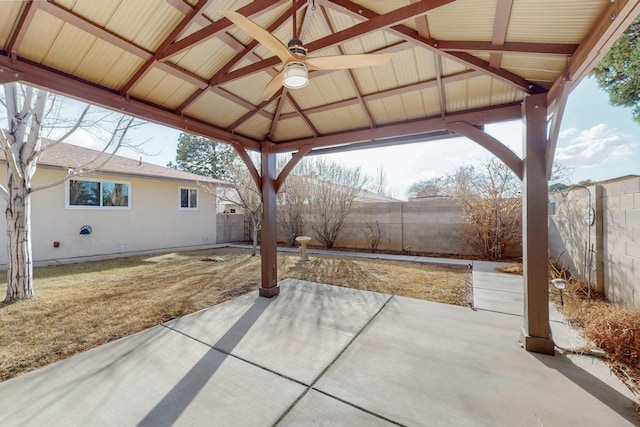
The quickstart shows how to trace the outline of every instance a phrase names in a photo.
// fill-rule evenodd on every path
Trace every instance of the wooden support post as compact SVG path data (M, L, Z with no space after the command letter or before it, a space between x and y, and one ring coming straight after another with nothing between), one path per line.
M261 187L263 203L263 219L261 223L261 257L262 279L259 295L265 297L272 297L279 294L280 290L277 281L277 247L276 194L275 186L276 180L276 152L274 144L268 141L261 144L261 172L262 177L261 181L262 187Z
M528 351L554 355L554 345L551 335L549 319L548 242L548 219L547 215L548 185L546 170L547 130L547 100L545 94L526 96L524 103L523 174L522 195L524 294L524 324L521 334L522 346Z

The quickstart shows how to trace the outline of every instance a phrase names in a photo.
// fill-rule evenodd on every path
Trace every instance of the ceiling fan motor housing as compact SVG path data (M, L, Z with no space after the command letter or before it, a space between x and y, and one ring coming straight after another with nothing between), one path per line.
M289 41L287 46L292 53L300 57L306 57L307 53L307 49L303 46L301 41L298 39L293 38L295 39L293 39Z

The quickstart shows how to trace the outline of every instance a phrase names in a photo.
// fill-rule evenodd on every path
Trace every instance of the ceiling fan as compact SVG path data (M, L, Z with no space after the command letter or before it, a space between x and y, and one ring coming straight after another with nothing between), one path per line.
M267 85L263 91L261 96L263 100L268 100L283 86L289 89L295 89L305 87L308 83L308 70L336 70L375 66L384 64L391 58L391 54L363 54L311 57L307 57L307 50L296 36L296 9L292 8L294 32L293 39L289 41L287 46L270 33L245 16L234 11L220 11L221 14L268 49L282 61L283 68Z

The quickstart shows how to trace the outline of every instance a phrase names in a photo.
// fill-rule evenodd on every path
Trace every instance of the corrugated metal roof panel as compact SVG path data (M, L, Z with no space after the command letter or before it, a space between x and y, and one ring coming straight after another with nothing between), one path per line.
M76 68L84 59L96 41L96 37L80 30L68 24L64 24L58 33L54 41L42 62L43 64L70 74L75 74ZM101 73L99 77L103 77Z
M567 64L567 59L559 55L533 55L509 54L502 57L501 67L523 77L528 80L539 82L546 82L543 86L548 88L554 82L558 75L563 71Z
M440 40L470 40L489 41L492 39L494 18L496 10L496 0L477 0L473 1L460 1L451 3L432 11L428 15L429 29L431 37ZM540 27L539 21L536 26Z
M275 140L291 139L293 140L314 137L313 133L302 119L297 117L285 120L280 120L274 130L274 135L270 136Z
M19 47L18 54L35 62L41 63L49 51L54 42L56 37L64 25L63 21L53 17L39 10L35 14L32 22L27 31L24 39Z
M354 128L363 128L371 126L361 105L360 104L341 108L337 108L330 111L314 114L310 114L309 118L320 133L335 133Z
M407 97L403 94L367 101L367 105L376 123L380 125L395 122L402 122L417 117L424 117L425 113L425 106L420 95L414 97L410 96Z
M11 2L4 7L6 7L0 15L0 46L5 47L11 35L22 7L26 6L26 3L18 2Z
M451 60L446 59L442 58L441 64L442 76L447 76L457 74L468 70L469 68L462 64L458 62Z
M151 69L132 90L131 94L135 97L148 100L169 109L173 109L177 107L193 93L197 88L193 85L157 69Z
M356 97L356 92L351 84L346 70L339 70L333 72L321 75L316 77L311 74L309 85L302 89L295 90L294 95L296 101L302 109L312 108L321 105L342 101Z
M262 116L256 114L251 117L235 130L235 132L257 140L262 140L264 136L268 134L270 130L271 126L271 121Z
M133 43L150 51L158 47L171 31L182 19L185 16L164 0L147 0L133 2L129 1L121 2L105 26L105 29L120 35L124 39L132 41Z
M213 21L216 21L224 17L218 11L235 11L245 6L251 2L251 0L220 0L216 1L212 1L203 11L203 14Z
M468 104L467 93L467 85L465 81L459 81L445 84L444 88L446 113L449 113L466 110Z
M211 91L208 91L204 93L184 111L187 116L193 117L201 120L205 122L215 121L216 125L222 128L226 128L236 121L240 117L241 117L249 111L233 103L227 103L225 108L216 111L215 117L212 117L211 105L220 105L225 102L225 99Z
M65 1L55 1L58 3L89 21L94 23L103 28L108 22L121 2L120 0L101 0L97 2L78 2L74 0L69 0Z
M580 43L584 35L590 30L595 18L599 15L609 1L597 0L522 0L514 2L506 40L511 41L525 41L535 43Z
M253 74L245 78L232 81L221 86L221 87L237 96L238 96L254 105L258 105L263 101L261 95L263 90L273 77L265 71Z
M220 69L237 53L225 43L215 37L202 43L196 45L182 54L172 58L172 62L180 67L193 73L203 78L208 79L212 76Z
M83 79L96 82L101 85L114 89L119 89L124 86L129 79L133 76L138 68L143 65L144 61L140 58L134 55L124 51L104 41L98 39L95 41L94 48L89 51L75 71L75 75Z

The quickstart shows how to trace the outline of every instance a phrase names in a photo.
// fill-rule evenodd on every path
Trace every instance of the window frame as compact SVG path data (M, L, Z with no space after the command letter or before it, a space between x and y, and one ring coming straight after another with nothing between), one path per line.
M89 179L82 177L77 177L79 178L66 180L65 185L65 209L74 210L117 210L119 211L132 209L132 187L131 182L125 181L106 179ZM71 181L76 181L95 182L99 183L99 200L100 204L95 206L89 205L73 205L70 203L71 191ZM127 198L128 206L117 206L103 205L103 183L114 184L120 184L127 185Z
M178 209L182 211L198 211L200 206L200 192L198 187L194 187L180 186L178 189ZM182 207L182 190L186 190L189 191L189 195L188 199L189 201L189 205L191 204L191 191L196 191L196 207L186 206L188 207Z

